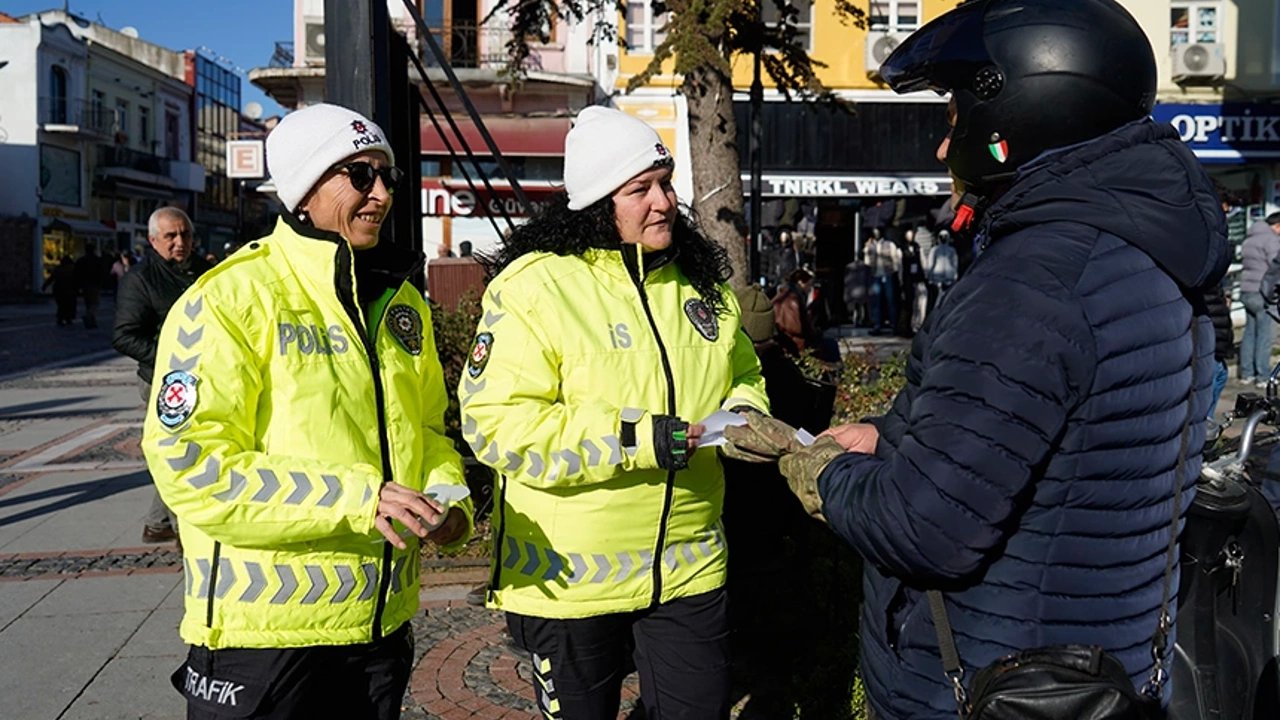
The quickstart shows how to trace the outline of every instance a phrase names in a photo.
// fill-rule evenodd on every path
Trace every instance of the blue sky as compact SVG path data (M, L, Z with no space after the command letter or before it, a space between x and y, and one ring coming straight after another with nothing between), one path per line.
M128 25L137 28L140 38L174 50L208 48L207 56L224 59L223 64L242 71L242 102L256 101L264 106L266 116L284 113L279 105L250 83L247 76L249 70L267 65L277 41L292 41L293 0L219 0L196 2L173 0L67 0L70 12L118 30ZM0 0L0 11L16 16L49 9L62 9L64 0Z

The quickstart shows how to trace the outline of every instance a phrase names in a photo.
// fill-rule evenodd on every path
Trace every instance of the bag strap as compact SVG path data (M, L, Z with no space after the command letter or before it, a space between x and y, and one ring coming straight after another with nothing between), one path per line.
M1171 599L1173 572L1177 557L1178 528L1182 513L1182 497L1191 424L1195 416L1196 361L1199 350L1197 319L1193 305L1190 331L1192 342L1190 386L1187 397L1187 416L1181 429L1179 454L1175 468L1175 483L1170 538L1166 553L1166 564L1163 578L1162 599L1157 628L1152 638L1151 651L1154 663L1149 677L1142 689L1142 694L1158 700L1163 685L1168 678L1165 662L1169 635L1172 625L1169 609ZM926 594L935 628L945 675L952 687L960 720L964 720L969 710L968 698L964 683L965 672L957 650L944 599L940 591L930 589Z

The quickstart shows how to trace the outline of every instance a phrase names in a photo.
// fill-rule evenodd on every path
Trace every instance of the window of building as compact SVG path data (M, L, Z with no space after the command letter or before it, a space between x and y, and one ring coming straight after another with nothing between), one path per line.
M150 108L145 106L139 106L139 131L138 136L145 149L150 150L151 136L151 131Z
M796 28L797 38L801 46L808 50L812 48L812 2L808 0L788 0L790 6L795 8L797 14L793 16L792 23ZM773 0L762 0L763 4L761 8L762 18L766 25L772 26L778 23L782 13Z
M1174 0L1171 4L1170 14L1171 18L1171 43L1175 45L1190 43L1219 43L1221 39L1219 31L1222 9L1220 0L1202 0L1191 2L1184 0Z
M94 128L104 128L104 125L109 131L109 126L107 123L105 101L105 96L103 92L98 90L93 90L91 94L91 112L92 114L91 123Z
M636 53L651 53L667 38L664 29L670 14L654 15L650 0L627 0L625 21L626 27L626 40L629 52Z
M871 0L870 4L868 20L869 29L876 31L910 31L918 28L920 20L920 0Z
M66 69L54 64L51 68L50 79L50 113L49 118L52 123L59 124L64 124L68 121L67 102L67 89L68 81Z
M126 137L130 127L129 120L129 102L123 99L116 98L116 120L119 133L124 133Z

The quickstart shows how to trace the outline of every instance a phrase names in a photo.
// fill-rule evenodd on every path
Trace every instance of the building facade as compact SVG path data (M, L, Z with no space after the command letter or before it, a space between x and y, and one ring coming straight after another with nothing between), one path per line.
M192 208L194 195L203 185L203 167L192 161L191 92L180 78L180 55L139 39L131 28L116 31L61 11L48 11L0 24L0 60L9 61L0 77L0 95L8 99L3 119L10 137L1 150L7 172L0 176L0 215L38 217L26 247L6 247L6 266L15 263L24 268L25 280L9 275L3 294L18 295L39 291L51 267L64 256L79 257L90 246L105 256L145 244L147 216L161 204Z

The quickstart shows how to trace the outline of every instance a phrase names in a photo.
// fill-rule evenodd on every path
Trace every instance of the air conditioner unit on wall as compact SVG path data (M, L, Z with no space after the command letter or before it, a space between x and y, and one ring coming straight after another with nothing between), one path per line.
M1226 69L1225 53L1223 47L1216 43L1185 43L1172 46L1172 77L1175 82L1198 79L1214 79L1223 77Z
M865 52L865 62L866 72L869 77L879 78L879 67L898 46L907 34L882 31L872 31L867 34Z
M323 18L306 18L304 22L304 61L308 64L323 64L325 60L325 28Z

